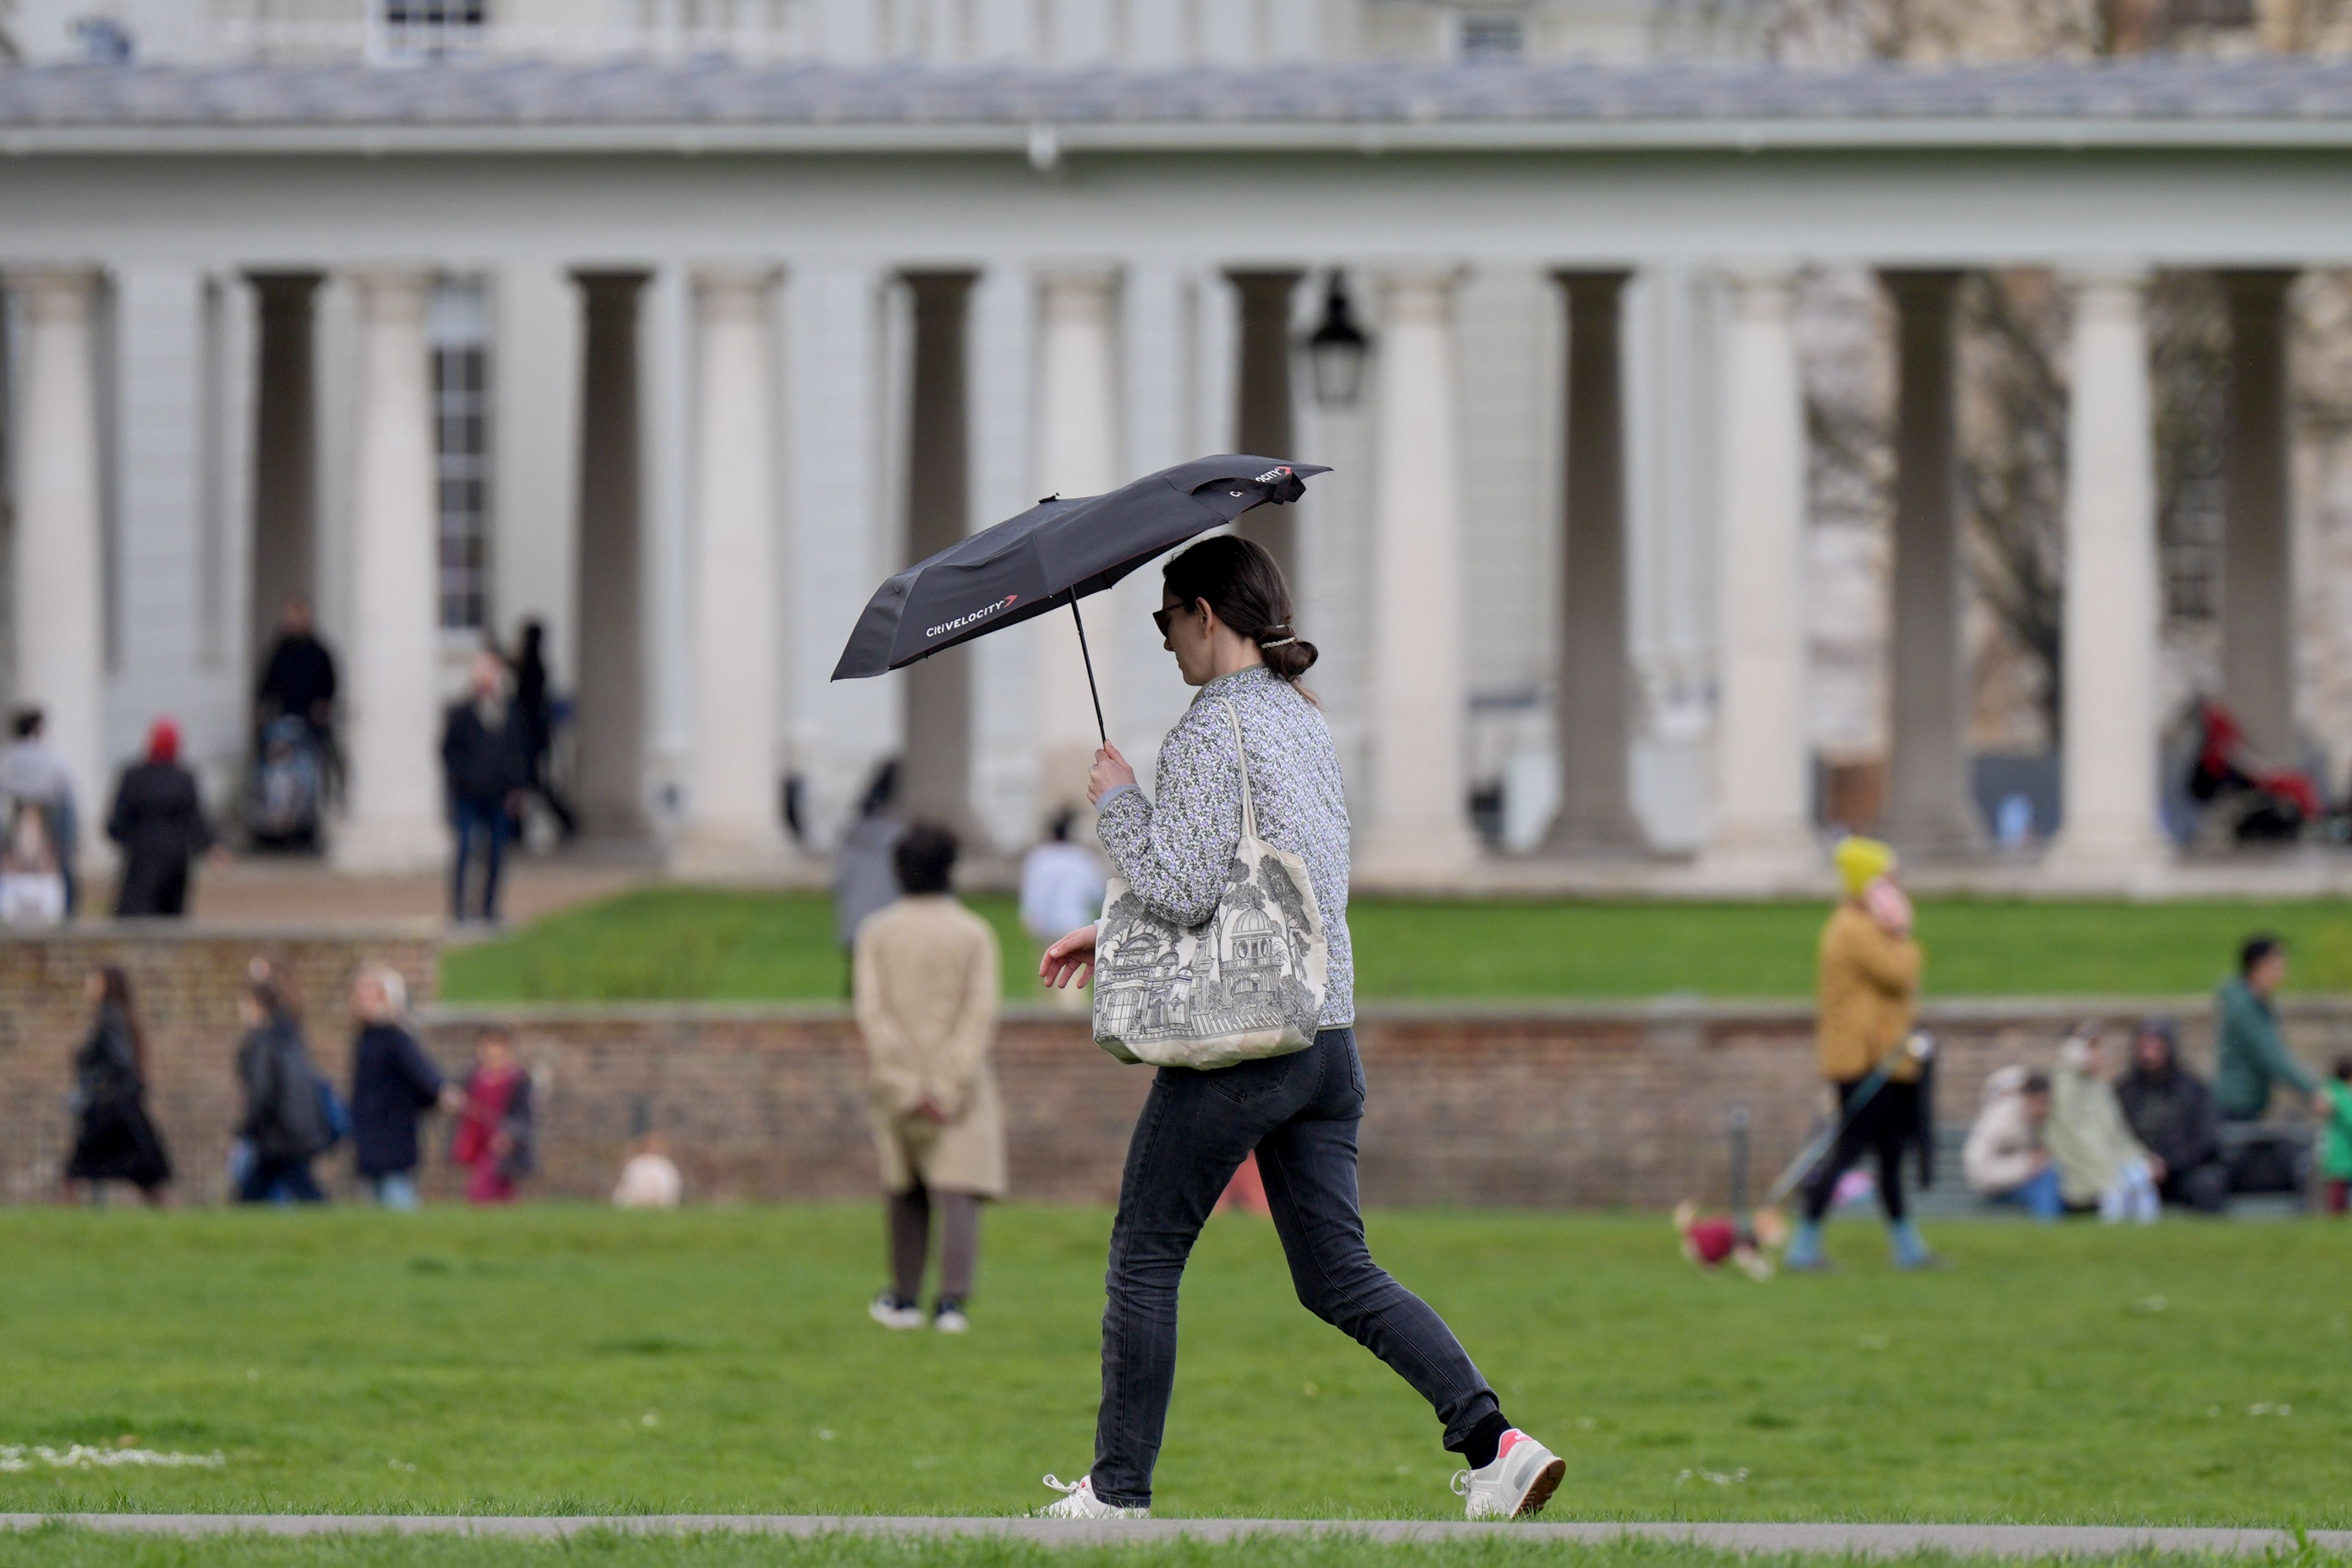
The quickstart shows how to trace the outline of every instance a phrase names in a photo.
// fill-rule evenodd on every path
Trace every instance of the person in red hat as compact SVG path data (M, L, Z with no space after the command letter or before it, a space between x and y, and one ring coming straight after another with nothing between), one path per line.
M114 908L115 917L151 916L178 917L184 915L191 863L195 856L215 850L215 842L203 811L195 778L179 760L181 732L173 720L164 716L152 724L144 760L125 769L117 786L108 821L108 835L122 849L124 861Z

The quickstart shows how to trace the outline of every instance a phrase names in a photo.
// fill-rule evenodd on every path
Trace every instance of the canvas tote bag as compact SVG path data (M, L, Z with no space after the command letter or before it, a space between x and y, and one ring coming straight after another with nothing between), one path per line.
M1098 1044L1120 1061L1205 1070L1297 1051L1312 1044L1327 989L1328 950L1323 921L1303 858L1260 839L1238 712L1226 701L1241 771L1243 831L1217 907L1207 922L1188 930L1150 909L1122 877L1109 878L1097 949L1093 1028Z

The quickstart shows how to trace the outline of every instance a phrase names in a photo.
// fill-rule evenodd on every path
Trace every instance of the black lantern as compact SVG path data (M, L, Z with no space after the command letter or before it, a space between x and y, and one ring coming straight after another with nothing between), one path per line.
M1355 322L1342 272L1336 268L1329 274L1323 319L1306 341L1315 401L1324 410L1341 411L1353 407L1359 400L1370 340Z

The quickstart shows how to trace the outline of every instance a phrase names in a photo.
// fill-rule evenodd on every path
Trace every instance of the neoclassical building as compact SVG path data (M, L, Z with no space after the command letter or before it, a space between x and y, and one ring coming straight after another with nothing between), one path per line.
M1368 875L1435 886L1477 874L1473 790L1499 786L1504 844L1549 864L1670 852L1724 885L1780 880L1816 864L1816 792L1808 717L1807 427L1792 289L1809 266L1871 268L1894 304L1899 377L1889 648L1888 831L1923 851L1964 852L1982 838L1969 787L1956 444L1955 288L1972 268L2051 267L2069 295L2062 823L2048 867L2082 885L2138 885L2169 853L2157 826L2159 589L2145 284L2154 268L2214 269L2233 299L2224 679L2257 740L2288 749L2297 720L2285 354L2287 287L2300 269L2352 265L2352 67L2289 59L1918 69L1659 61L1655 8L1267 0L770 0L732 6L536 6L507 30L479 5L123 5L111 33L26 1L17 17L34 63L0 71L0 259L9 298L5 693L42 704L85 778L110 774L159 712L177 715L224 802L243 772L253 676L280 601L307 593L344 667L350 788L330 852L350 868L408 867L441 855L437 719L472 647L541 619L576 713L566 748L589 821L703 871L782 873L825 847L879 759L902 758L913 804L1014 848L1079 787L1094 729L1067 618L1045 618L881 682L826 681L858 607L888 572L1048 493L1088 494L1202 452L1262 451L1333 465L1300 506L1249 523L1290 567L1351 782ZM1086 604L1114 739L1145 759L1187 698L1150 626L1154 575ZM797 779L803 835L783 828L786 779Z

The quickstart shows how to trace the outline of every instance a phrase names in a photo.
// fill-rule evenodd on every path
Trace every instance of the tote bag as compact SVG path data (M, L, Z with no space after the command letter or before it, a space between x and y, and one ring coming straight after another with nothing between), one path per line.
M1122 877L1109 879L1097 948L1093 1027L1097 1043L1120 1061L1205 1070L1301 1051L1312 1043L1327 990L1328 951L1323 921L1303 859L1260 839L1238 713L1229 700L1224 705L1234 730L1242 784L1242 831L1215 912L1202 925L1186 929L1150 909Z

